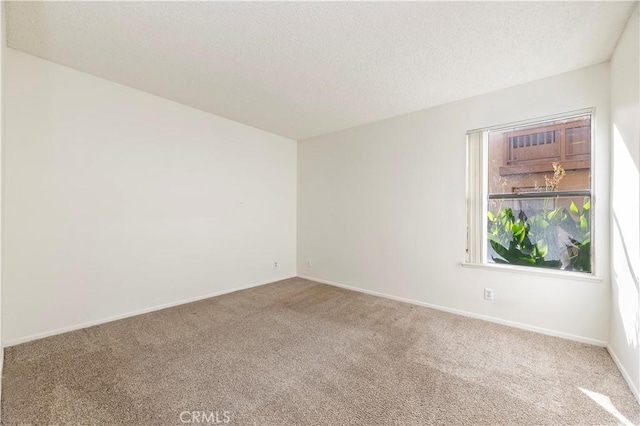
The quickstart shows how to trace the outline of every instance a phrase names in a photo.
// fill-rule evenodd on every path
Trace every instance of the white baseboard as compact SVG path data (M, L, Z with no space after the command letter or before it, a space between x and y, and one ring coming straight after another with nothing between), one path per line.
M87 322L71 326L31 335L11 340L4 343L3 347L8 347L68 332L103 324L114 321L131 317L156 311L189 303L251 288L257 287L286 279L295 278L295 276L291 276L268 281L260 282L221 291L198 296L173 302L163 304L101 319Z
M636 387L633 381L621 362L615 353L615 352L611 346L607 345L606 349L616 365L629 387L637 402L640 404L640 393Z
M607 347L607 342L599 340L535 326L494 317L428 303L406 298L346 285L334 282L308 276L298 275L298 278L306 279L320 283L342 288L367 294L402 302L430 308L446 312L500 324L538 333L602 347Z

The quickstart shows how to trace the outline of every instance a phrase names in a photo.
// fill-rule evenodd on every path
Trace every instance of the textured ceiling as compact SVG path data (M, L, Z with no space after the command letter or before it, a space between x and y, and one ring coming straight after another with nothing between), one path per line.
M371 2L295 2L6 2L8 47L262 129L298 140L535 80L608 60L632 8L634 2L469 2Z

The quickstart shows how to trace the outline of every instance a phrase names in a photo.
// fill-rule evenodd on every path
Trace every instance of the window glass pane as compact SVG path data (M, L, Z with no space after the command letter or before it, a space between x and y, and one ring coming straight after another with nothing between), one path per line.
M590 188L591 114L488 132L488 162L487 261L491 262L591 272L591 197Z
M591 272L591 214L590 197L574 197L570 196L542 197L537 198L513 199L489 199L487 235L487 260L492 263L501 263L524 266L533 266L585 272Z
M489 132L489 143L488 186L490 194L505 193L590 190L590 180L591 116L585 115L568 119L541 123L534 125ZM554 163L558 164L560 171L554 171Z

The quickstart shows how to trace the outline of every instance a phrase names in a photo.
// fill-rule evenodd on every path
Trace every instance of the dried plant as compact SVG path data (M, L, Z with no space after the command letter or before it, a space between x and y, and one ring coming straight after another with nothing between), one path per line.
M561 180L567 175L563 167L557 162L553 162L552 165L554 171L553 178L548 178L545 174L546 192L553 192L557 191Z

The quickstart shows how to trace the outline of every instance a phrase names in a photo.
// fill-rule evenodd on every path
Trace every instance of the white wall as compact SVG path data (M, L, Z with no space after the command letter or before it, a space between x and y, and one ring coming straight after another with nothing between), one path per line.
M2 180L4 142L5 138L5 122L4 118L5 106L5 65L6 43L5 5L4 1L0 6L0 402L2 393L2 380L4 357L4 351L2 327L2 251L3 205L2 198L3 190L3 178Z
M640 240L640 80L639 9L636 7L611 59L611 81L612 151L612 299L609 349L635 394L636 398L640 400L640 347L639 342L640 318L639 314Z
M298 148L298 274L304 276L486 317L585 341L605 345L608 338L609 299L609 164L610 156L609 67L607 63L546 79L300 142ZM596 107L596 160L595 239L596 273L606 278L601 283L482 269L462 268L466 240L465 195L465 132L472 129L550 115L589 107ZM483 287L493 288L495 300L490 302L483 300Z
M188 299L295 276L296 214L296 142L14 51L7 49L4 221L4 281L3 292L4 338L7 345L69 328Z

